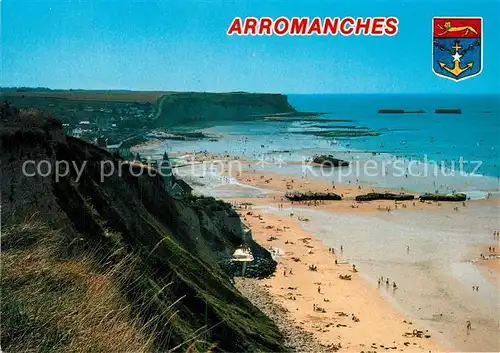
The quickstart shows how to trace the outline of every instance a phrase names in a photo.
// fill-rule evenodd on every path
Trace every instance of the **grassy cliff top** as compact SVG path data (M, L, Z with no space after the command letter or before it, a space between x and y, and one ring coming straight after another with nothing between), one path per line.
M246 97L280 96L280 94L266 93L230 92L225 93L205 92L189 92L167 91L138 91L116 90L55 90L17 89L8 89L2 88L0 91L5 100L11 97L20 97L57 98L70 100L87 101L105 101L128 102L143 102L156 103L158 99L163 96L167 96L172 99L187 98L199 98L221 100Z
M282 336L275 324L238 292L216 259L241 244L242 239L229 206L210 199L176 199L168 193L160 176L145 174L139 176L127 168L104 179L100 179L102 162L117 166L120 159L103 150L76 138L63 136L59 127L31 124L29 128L11 126L0 134L0 156L3 230L1 236L2 249L1 314L4 325L0 336L2 349L11 352L54 352L87 351L97 352L150 351L232 352L283 351ZM36 176L30 177L20 172L25 160L46 161L54 167L56 161L66 161L83 172L78 180L75 169L62 178ZM14 110L9 118L24 123L19 111Z

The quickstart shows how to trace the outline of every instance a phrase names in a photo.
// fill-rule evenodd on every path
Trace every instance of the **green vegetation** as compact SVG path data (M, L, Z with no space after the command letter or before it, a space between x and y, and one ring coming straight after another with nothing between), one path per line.
M159 103L156 124L157 127L172 127L180 125L206 123L210 122L255 120L259 116L287 113L292 114L296 113L295 109L289 104L285 95L277 94L263 94L239 92L225 93L216 93L186 92L184 93L174 93L163 97Z
M115 90L53 90L45 89L45 90L25 88L21 88L17 89L2 89L2 95L9 98L18 97L28 97L52 99L61 99L73 101L118 102L128 102L155 103L161 96L171 94L176 92L152 91L137 91Z
M220 93L196 92L158 92L65 90L33 89L21 88L19 89L2 89L2 97L20 108L29 108L34 107L49 112L60 119L64 125L66 132L91 142L102 135L108 137L111 144L137 137L135 135L145 134L148 129L161 128L174 128L179 131L184 130L188 126L207 127L219 122L253 120L268 116L276 116L282 118L293 116L315 116L319 113L298 112L289 104L285 95L277 94L265 94L238 92Z
M8 352L23 352L31 350L46 352L69 352L79 350L95 352L140 352L177 351L206 352L210 350L247 352L264 351L285 351L280 333L274 323L239 293L218 263L219 258L232 254L235 247L241 245L242 238L236 226L242 223L228 204L207 198L175 199L168 194L160 176L134 176L127 168L100 181L101 162L108 161L116 166L118 162L110 153L76 138L64 137L59 129L46 130L36 127L23 130L12 128L0 130L2 178L0 182L2 197L2 217L5 225L2 234L2 287L1 310L2 320L1 347ZM81 169L86 161L83 174L77 183L74 171L62 179L24 177L17 172L27 158L38 160L65 160Z
M133 281L137 259L132 254L109 266L104 265L107 259L103 257L96 257L97 249L81 250L74 254L78 239L70 247L64 233L54 229L38 219L37 214L29 219L11 226L4 227L2 235L2 275L0 281L2 289L1 298L2 329L1 344L4 350L10 352L57 352L80 351L84 346L86 351L99 352L150 351L154 348L155 330L144 330L139 315L127 301L121 290Z

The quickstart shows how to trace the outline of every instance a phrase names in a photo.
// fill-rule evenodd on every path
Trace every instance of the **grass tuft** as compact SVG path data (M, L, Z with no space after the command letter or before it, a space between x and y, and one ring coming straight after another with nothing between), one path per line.
M123 296L121 289L128 284L124 282L130 273L130 266L135 261L133 256L126 257L116 264L107 266L105 271L100 271L98 265L105 259L95 259L95 252L81 253L71 259L60 259L57 255L63 239L61 233L52 229L46 224L32 217L17 225L4 228L2 236L2 263L0 284L2 289L0 303L2 322L1 345L3 350L9 352L60 352L81 351L85 346L85 351L100 352L144 352L153 351L155 336L152 330L144 330L141 319L131 310L131 306Z

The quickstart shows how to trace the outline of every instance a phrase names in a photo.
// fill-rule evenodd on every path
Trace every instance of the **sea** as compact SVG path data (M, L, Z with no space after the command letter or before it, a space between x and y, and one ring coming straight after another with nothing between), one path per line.
M176 163L185 164L193 153L205 152L258 162L257 166L240 163L238 167L276 173L294 178L316 179L336 183L351 183L367 189L378 187L398 191L454 193L463 192L472 200L500 197L500 97L477 95L326 95L289 95L289 103L299 111L324 112L319 117L245 122L216 122L209 126L192 127L212 136L210 140L165 141L146 152L152 158L160 158L165 151L178 155ZM295 206L283 209L266 206L259 207L260 211L286 216L291 212L311 220L302 226L330 247L338 249L343 246L342 260L354 264L369 284L380 290L380 294L412 318L418 327L424 327L450 351L500 351L500 293L498 283L492 282L476 264L479 254L486 247L494 245L500 248L500 242L491 235L500 228L500 208L497 202L480 201L454 211L447 207L432 210L386 212L370 215L329 212ZM212 165L198 164L194 167L178 168L178 173L201 194L222 198L255 197L265 196L268 191L239 184L235 178L222 177ZM308 164L313 155L328 154L351 162L350 167L319 169ZM398 290L394 292L384 286L378 287L377 280L382 276L398 283ZM408 112L403 114L380 114L379 109L400 109ZM435 114L436 109L459 109L461 114ZM472 331L466 332L466 320L472 321ZM480 291L473 291L471 286L478 286Z
M356 183L367 186L400 189L416 192L438 192L443 193L464 192L472 199L485 198L499 193L500 185L500 95L334 95L324 94L320 95L288 95L289 102L297 111L320 112L325 113L315 118L294 118L280 121L264 120L245 122L214 122L212 126L200 130L218 139L195 141L167 141L158 148L157 156L166 151L171 153L205 151L243 157L260 162L260 166L269 172L293 175L305 175L311 178L326 179L332 182ZM307 164L313 155L330 154L337 158L351 161L351 167L325 171L315 170ZM436 109L459 109L461 114L435 114ZM380 114L381 109L406 110L405 114Z

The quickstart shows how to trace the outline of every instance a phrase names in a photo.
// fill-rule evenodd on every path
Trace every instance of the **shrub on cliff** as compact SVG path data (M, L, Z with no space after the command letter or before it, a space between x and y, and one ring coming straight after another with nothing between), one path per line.
M48 128L53 127L58 128L62 128L62 122L55 118L50 114L41 110L32 108L28 108L26 109L21 109L19 112L19 121L24 128Z

